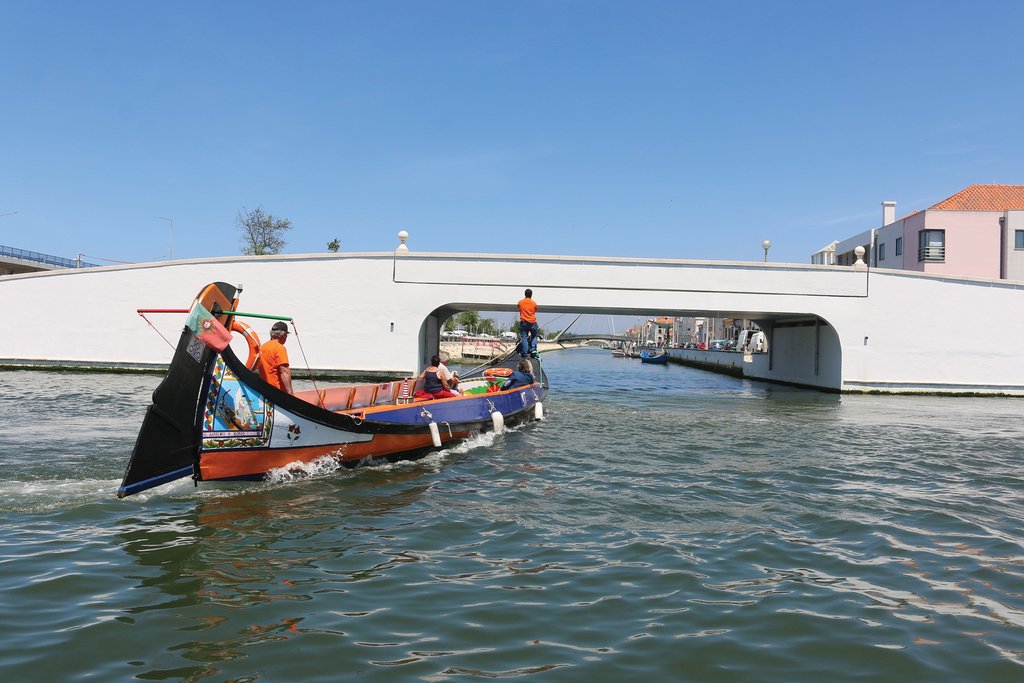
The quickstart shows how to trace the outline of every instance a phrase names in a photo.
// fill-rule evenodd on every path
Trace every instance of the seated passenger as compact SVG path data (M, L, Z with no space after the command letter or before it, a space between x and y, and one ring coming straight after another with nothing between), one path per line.
M439 355L440 362L438 366L440 376L442 376L447 380L448 388L451 392L457 394L461 393L458 387L459 379L459 374L448 369L447 364L449 361L448 353L442 352Z
M532 366L530 360L526 358L520 358L517 369L513 372L502 386L502 390L506 390L531 385L536 381L532 373Z
M415 398L423 399L425 398L434 399L449 398L457 396L449 390L449 386L446 378L443 373L439 371L440 359L438 355L434 355L431 359L431 364L421 374L419 378L424 380L423 388L415 393Z

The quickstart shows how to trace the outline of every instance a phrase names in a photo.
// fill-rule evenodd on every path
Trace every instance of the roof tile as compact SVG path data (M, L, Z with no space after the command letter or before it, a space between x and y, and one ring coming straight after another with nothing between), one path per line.
M930 207L929 210L970 211L991 211L1024 210L1024 185L986 184L974 184L947 198Z

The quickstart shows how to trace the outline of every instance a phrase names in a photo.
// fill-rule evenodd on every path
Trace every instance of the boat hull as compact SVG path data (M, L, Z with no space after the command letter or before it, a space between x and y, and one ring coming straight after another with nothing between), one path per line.
M308 391L292 395L265 383L227 347L217 353L200 345L186 327L166 379L155 393L118 495L123 497L190 474L196 481L248 480L265 478L271 471L330 457L343 467L380 459L413 459L481 431L536 418L548 385L542 369L537 369L538 383L512 390L460 395L454 398L421 401L408 398L415 392L415 380ZM233 304L234 288L217 282L205 289L197 300ZM168 412L175 408L173 450L163 446ZM482 369L463 378L464 384L474 385L482 392L488 384ZM491 366L512 366L518 359L511 356L490 362ZM180 405L191 390L192 404ZM194 415L190 425L184 424L188 415Z

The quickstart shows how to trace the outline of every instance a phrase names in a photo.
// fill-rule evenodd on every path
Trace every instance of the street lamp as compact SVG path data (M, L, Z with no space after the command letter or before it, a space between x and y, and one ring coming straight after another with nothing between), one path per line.
M764 250L764 262L767 262L768 251L772 245L771 240L764 240L761 245Z
M174 222L172 218L162 217L156 217L157 219L162 220L168 221L169 225L169 241L168 256L168 260L172 260L172 245L173 223Z

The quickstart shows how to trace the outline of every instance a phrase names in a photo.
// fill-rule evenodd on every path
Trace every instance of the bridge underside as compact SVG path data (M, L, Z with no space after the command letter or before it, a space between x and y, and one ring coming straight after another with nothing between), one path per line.
M696 308L678 309L557 305L553 306L543 305L544 314L566 314L566 325L577 315L612 315L650 317L695 317L746 320L756 323L765 333L768 341L768 353L752 355L746 362L738 363L744 377L829 391L840 391L842 387L842 350L837 334L825 320L815 315L797 315L781 312L714 310ZM518 313L517 306L467 302L445 304L431 312L421 326L420 345L423 362L428 362L433 349L439 348L441 328L449 318L465 311L477 311Z

